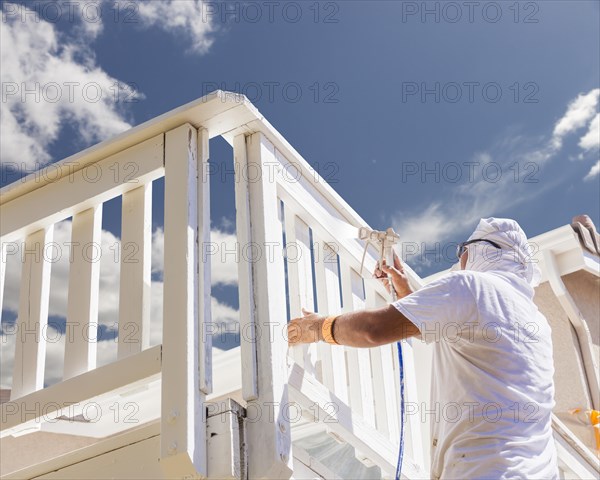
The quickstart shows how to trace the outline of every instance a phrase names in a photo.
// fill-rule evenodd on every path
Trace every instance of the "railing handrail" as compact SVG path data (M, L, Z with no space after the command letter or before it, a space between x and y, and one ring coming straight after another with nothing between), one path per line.
M22 178L0 188L0 206L14 199L47 185L101 160L189 122L196 127L210 125L215 120L232 108L244 105L230 94L219 90L208 94L200 98L153 118L115 136L107 139L61 160L48 165ZM209 129L210 139L223 132L216 124ZM225 128L231 127L225 124Z
M236 93L217 90L202 97L145 122L112 138L108 139L57 162L51 164L12 183L0 188L0 206L44 186L54 183L60 179L69 176L90 165L186 123L207 129L209 138L221 135L232 145L235 136L241 133L249 134L260 131L265 135L278 151L300 168L303 178L312 179L314 188L338 209L348 223L356 227L366 226L367 222L326 182L325 183L317 173L295 148L277 131L245 96ZM415 282L419 282L420 278L409 268L409 274Z

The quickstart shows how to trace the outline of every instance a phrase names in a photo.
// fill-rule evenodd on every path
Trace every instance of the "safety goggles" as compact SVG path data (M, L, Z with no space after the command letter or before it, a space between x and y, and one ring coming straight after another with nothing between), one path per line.
M458 243L456 252L458 259L459 259L465 251L467 245L477 242L486 242L490 244L496 248L501 249L502 247L497 243L490 240L484 239L474 239L469 241Z

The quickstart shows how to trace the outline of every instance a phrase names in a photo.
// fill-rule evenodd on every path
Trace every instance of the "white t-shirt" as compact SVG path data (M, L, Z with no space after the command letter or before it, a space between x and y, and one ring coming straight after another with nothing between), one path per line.
M553 356L550 327L532 300L534 291L525 281L511 273L496 271L479 272L466 270L450 273L410 295L391 303L420 329L422 341L433 344L432 399L425 417L431 420L432 446L431 478L436 479L558 479L557 460L551 425L551 413L554 405Z

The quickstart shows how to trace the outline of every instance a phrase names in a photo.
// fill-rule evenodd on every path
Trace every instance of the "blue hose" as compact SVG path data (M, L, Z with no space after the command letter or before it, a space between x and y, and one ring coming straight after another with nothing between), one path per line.
M400 480L403 456L404 444L404 435L405 413L404 388L404 382L403 359L401 343L400 340L397 344L399 363L400 392L400 435L398 459L395 477L396 480Z

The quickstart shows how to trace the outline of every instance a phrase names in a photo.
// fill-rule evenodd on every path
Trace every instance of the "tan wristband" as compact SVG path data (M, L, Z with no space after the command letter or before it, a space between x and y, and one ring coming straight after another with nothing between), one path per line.
M340 314L336 315L332 315L327 317L324 321L322 325L322 336L324 341L330 344L339 345L339 343L335 341L332 331L334 322Z

